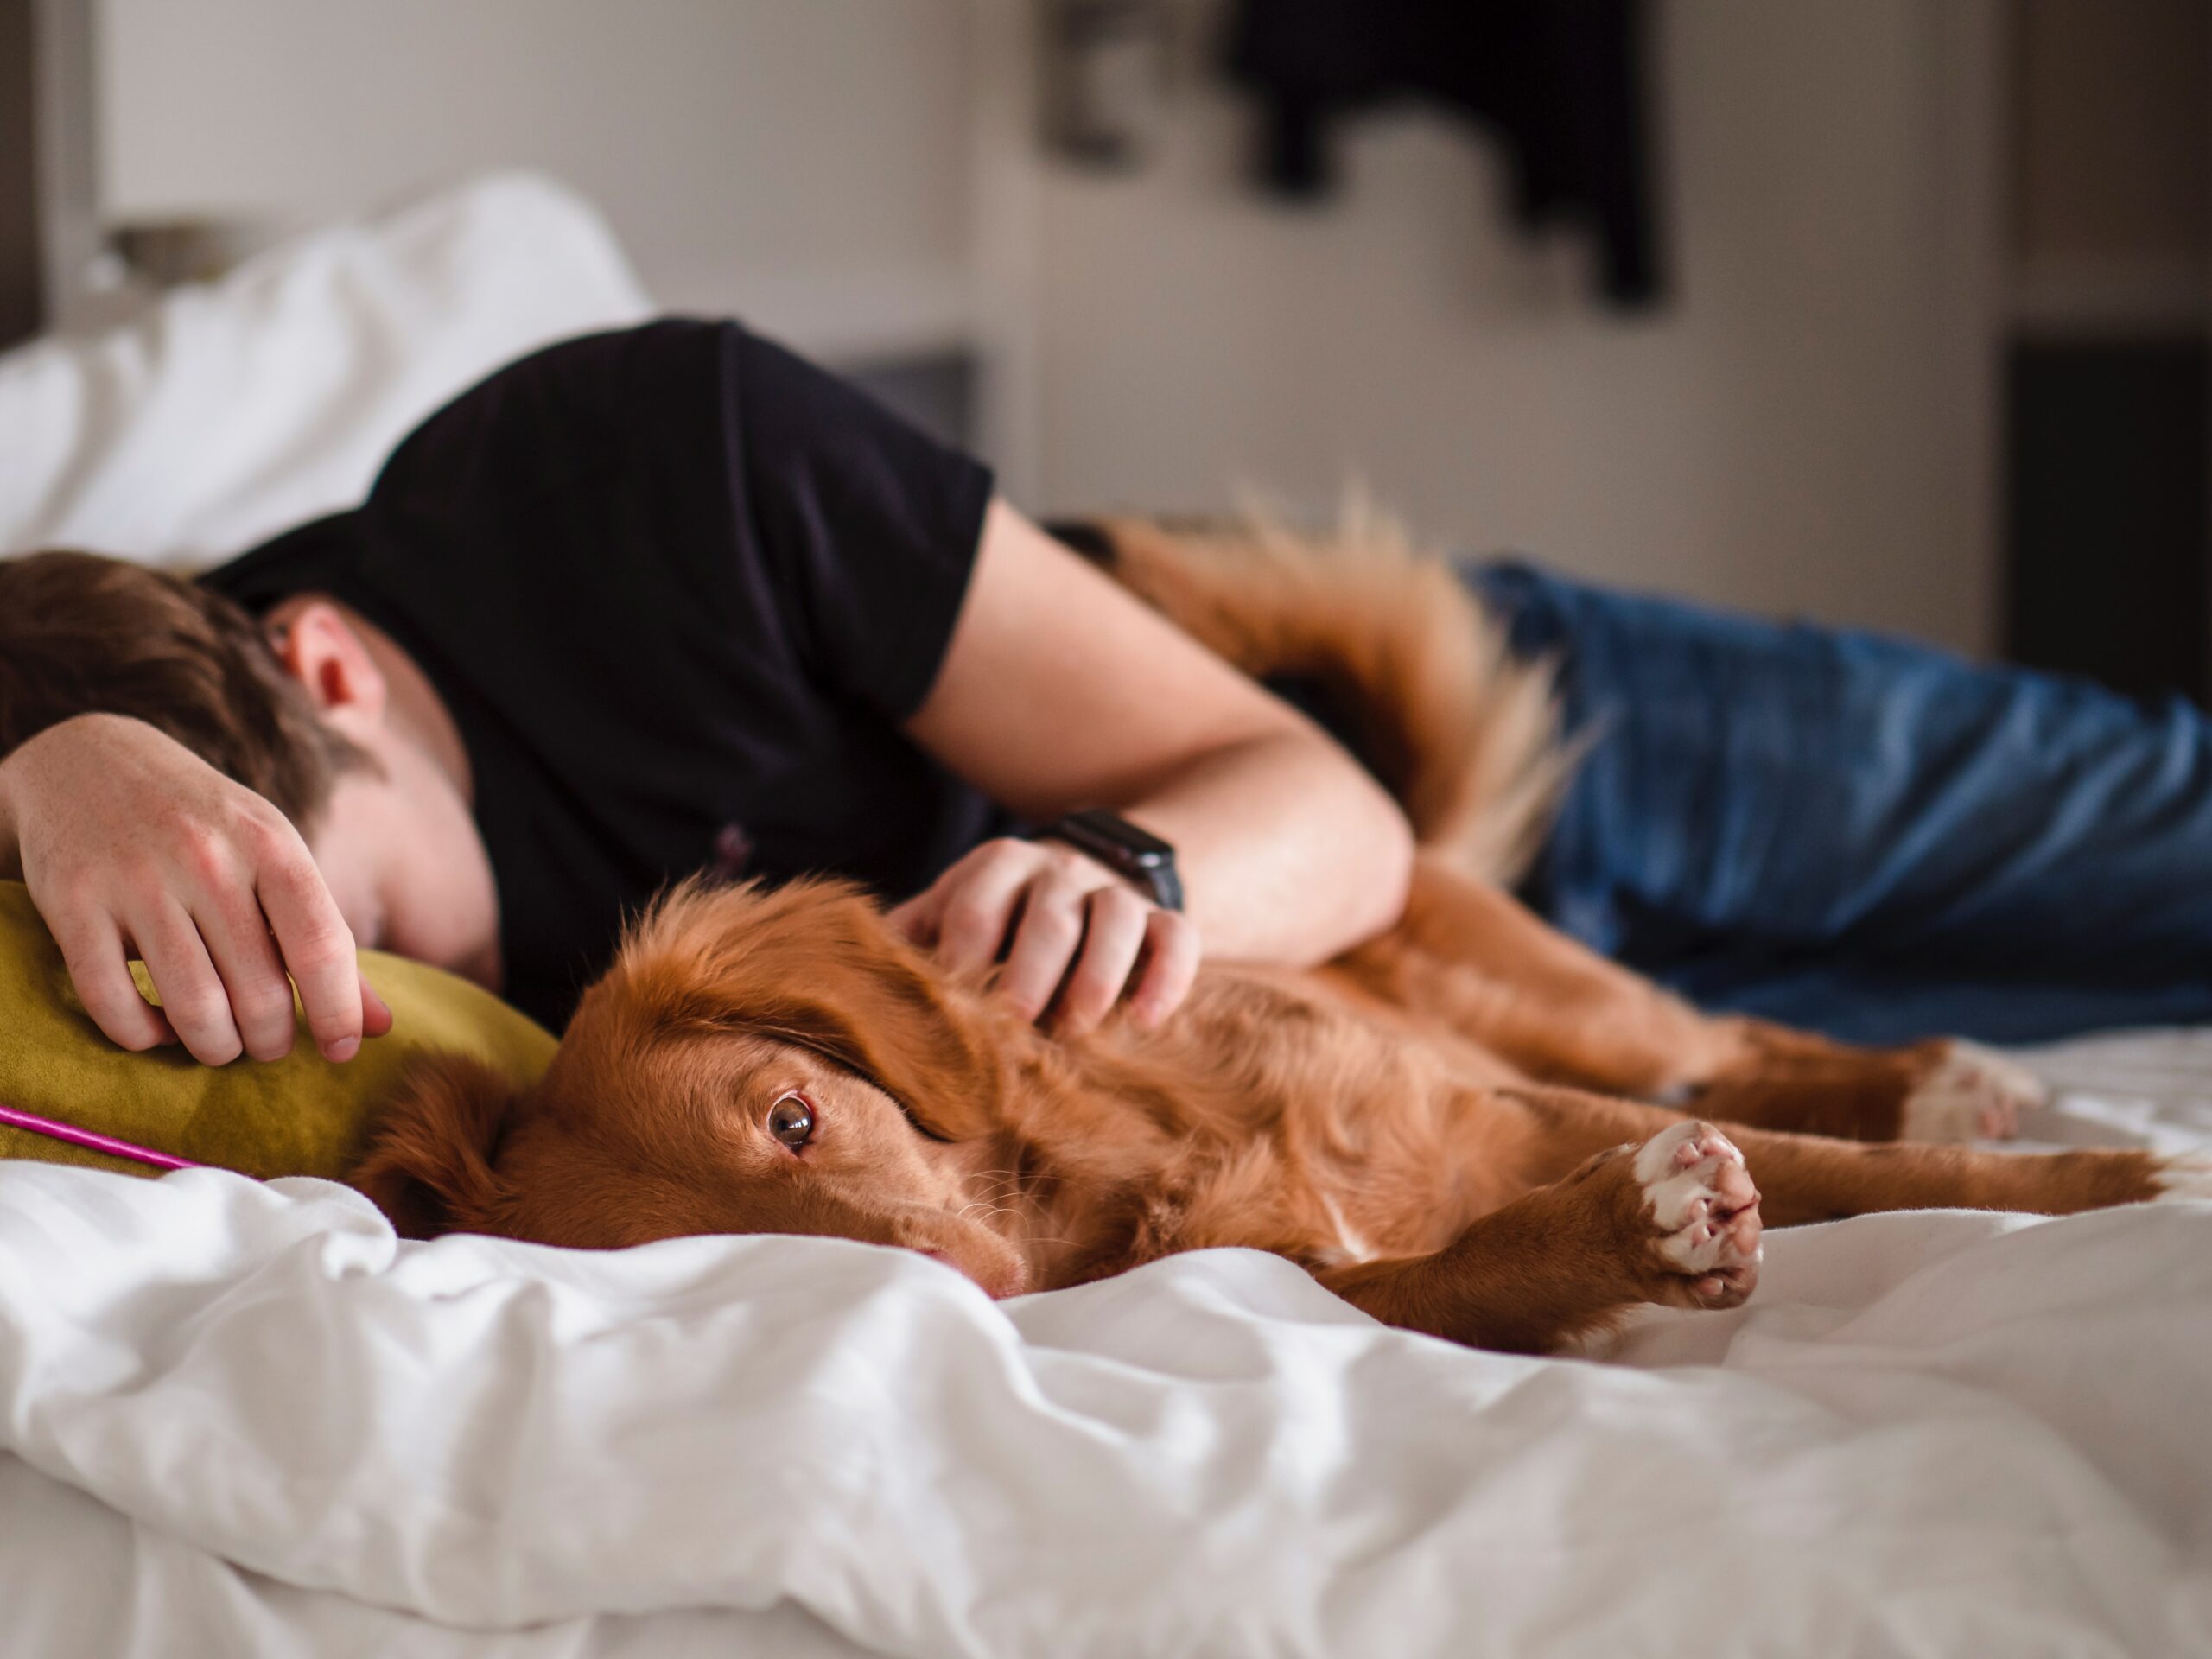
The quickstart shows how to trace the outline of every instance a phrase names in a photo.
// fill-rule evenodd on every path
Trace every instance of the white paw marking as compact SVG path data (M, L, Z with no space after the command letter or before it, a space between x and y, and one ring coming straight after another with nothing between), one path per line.
M1711 1123L1690 1121L1673 1125L1650 1139L1636 1153L1632 1173L1643 1189L1655 1224L1664 1235L1657 1247L1662 1255L1682 1273L1701 1275L1735 1269L1755 1269L1763 1255L1756 1191L1740 1152Z
M2165 1160L2157 1177L2161 1190L2157 1201L2164 1202L2212 1199L2212 1152L2178 1154Z
M2051 1091L2039 1077L2009 1058L1971 1042L1952 1039L1943 1065L1906 1100L1899 1138L1922 1142L1956 1144L1980 1139L2006 1139L2017 1135L2021 1111L2047 1103Z

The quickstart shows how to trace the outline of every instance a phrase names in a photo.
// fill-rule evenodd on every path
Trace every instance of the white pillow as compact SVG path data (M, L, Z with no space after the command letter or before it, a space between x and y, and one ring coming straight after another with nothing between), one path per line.
M391 448L423 417L498 365L555 339L643 320L651 305L607 226L587 201L542 176L496 175L376 221L319 232L269 251L215 283L175 289L133 323L91 340L45 340L0 356L0 554L63 545L157 563L201 563L227 556L296 523L358 503Z

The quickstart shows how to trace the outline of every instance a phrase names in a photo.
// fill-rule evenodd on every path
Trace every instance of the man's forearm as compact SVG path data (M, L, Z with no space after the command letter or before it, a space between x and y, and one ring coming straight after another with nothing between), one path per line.
M1113 804L1133 822L1174 845L1187 907L1209 957L1309 965L1326 959L1389 926L1402 912L1412 866L1413 837L1403 815L1384 792L1340 751L1315 734L1292 731L1266 736L1205 757L1142 798Z
M19 880L22 879L20 855L20 844L10 791L6 755L0 755L0 880Z

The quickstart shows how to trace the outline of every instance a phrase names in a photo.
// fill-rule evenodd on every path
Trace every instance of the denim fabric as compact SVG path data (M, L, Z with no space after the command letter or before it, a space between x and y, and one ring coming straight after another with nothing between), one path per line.
M1867 1042L1943 1032L2018 1042L2120 1025L2212 1020L2212 720L2182 699L2149 707L2075 680L1972 664L1936 650L1862 633L1758 621L1671 601L1593 589L1516 563L1467 566L1469 585L1508 627L1516 652L1558 658L1568 723L1591 742L1524 898L1566 931L1708 1007L1743 1010Z

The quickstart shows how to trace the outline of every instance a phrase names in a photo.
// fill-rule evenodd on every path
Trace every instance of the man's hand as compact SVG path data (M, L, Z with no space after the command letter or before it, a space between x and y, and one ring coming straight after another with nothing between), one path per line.
M1055 1029L1071 1035L1094 1029L1124 996L1140 1028L1154 1029L1184 1001L1196 976L1201 953L1197 932L1186 917L1154 906L1110 870L1071 848L1003 837L984 842L946 870L931 888L892 912L889 918L910 938L957 970L978 970L1005 956L998 988L1031 1020L1053 1009Z
M353 938L297 830L274 807L143 721L92 714L43 731L0 761L0 875L15 864L58 943L81 1001L100 1029L117 1044L134 1052L178 1040L203 1064L225 1065L242 1052L265 1061L288 1054L296 1028L290 975L320 1052L334 1062L353 1058L364 1038L389 1031L391 1014L359 974ZM126 964L134 957L144 962L163 1005L156 1010L139 994Z

